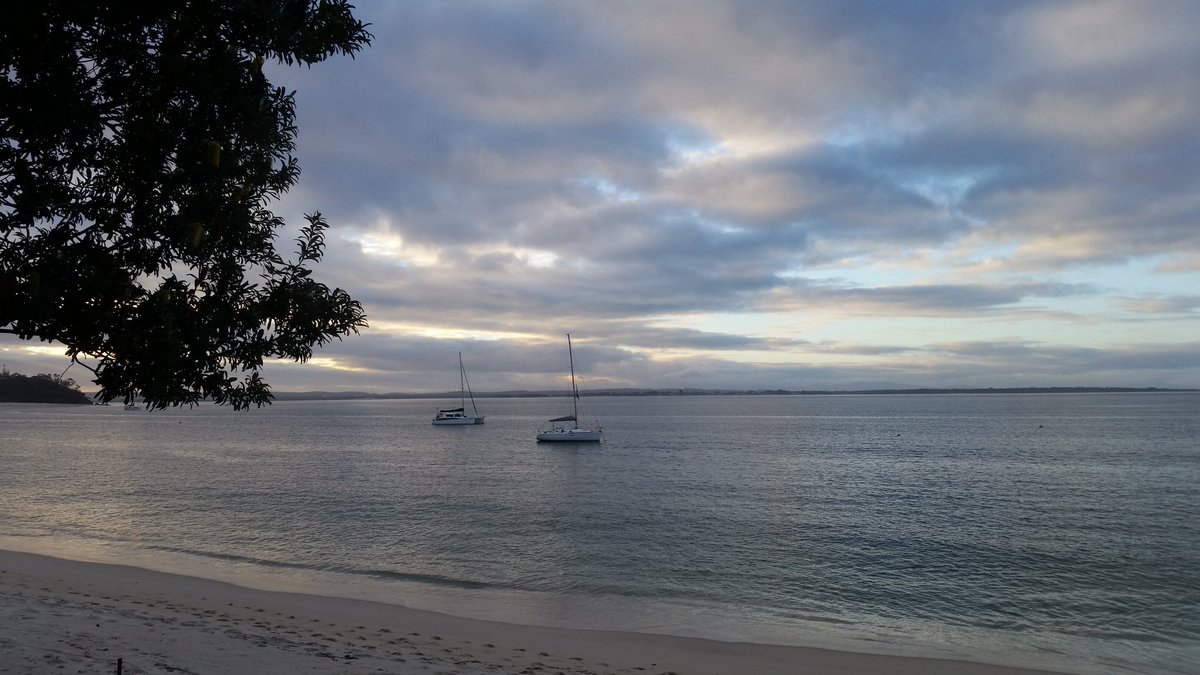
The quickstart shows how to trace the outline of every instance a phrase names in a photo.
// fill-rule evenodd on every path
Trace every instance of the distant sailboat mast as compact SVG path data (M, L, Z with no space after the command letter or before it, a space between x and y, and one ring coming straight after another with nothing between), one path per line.
M460 370L460 397L462 404L465 410L465 399L462 398L464 388L466 393L470 398L472 402L472 408L475 415L478 415L478 412L469 383L462 360L461 352L459 352Z
M573 352L572 350L570 334L567 332L569 354L570 368L573 397L573 419L578 425L578 408L577 408L579 396L578 390L576 385L575 376L573 365Z
M458 356L460 363L460 407L465 408L465 371L462 359L461 352L459 352Z

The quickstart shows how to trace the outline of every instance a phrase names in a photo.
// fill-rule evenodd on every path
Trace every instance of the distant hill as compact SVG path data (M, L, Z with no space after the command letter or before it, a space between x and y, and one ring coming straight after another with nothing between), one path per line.
M4 370L0 374L0 402L23 402L77 404L92 404L91 399L78 388L73 380L65 379L55 375L41 374L30 377Z
M922 394L1012 394L1035 393L1127 393L1150 392L1195 392L1195 389L1181 389L1114 387L1031 387L1027 388L935 388L856 390L786 390L778 389L744 390L705 389L691 388L643 389L630 388L589 390L580 394L588 397L608 396L677 396L770 395L881 395ZM460 392L405 393L329 392L311 391L307 392L275 392L275 400L427 399L449 398L458 399ZM474 398L530 398L567 396L567 391L549 390L515 390L494 392L476 393Z

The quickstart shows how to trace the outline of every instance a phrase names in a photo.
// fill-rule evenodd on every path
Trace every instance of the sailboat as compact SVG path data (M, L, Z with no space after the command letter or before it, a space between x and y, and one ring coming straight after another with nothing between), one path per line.
M536 437L538 441L556 442L597 442L601 440L602 429L598 425L587 428L581 428L578 423L578 404L579 394L575 379L573 363L573 354L569 332L567 338L570 363L571 388L573 411L571 415L550 419L538 433Z
M484 423L484 417L478 413L468 382L460 351L459 355L460 369L460 406L456 408L438 410L432 422L433 425L471 425ZM465 401L467 396L470 396L473 414L468 416L465 412Z

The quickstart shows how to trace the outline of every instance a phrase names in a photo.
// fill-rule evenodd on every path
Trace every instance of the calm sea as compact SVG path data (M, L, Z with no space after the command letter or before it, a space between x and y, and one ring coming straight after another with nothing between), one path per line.
M287 402L244 414L213 406L153 413L111 407L0 404L0 546L77 558L120 562L264 587L380 600L480 618L974 659L1092 673L1196 673L1200 663L1200 394L1111 394L651 397L582 399L607 430L602 445L566 446L533 442L538 422L562 413L562 399L480 399L483 426L435 427L428 423L442 400Z

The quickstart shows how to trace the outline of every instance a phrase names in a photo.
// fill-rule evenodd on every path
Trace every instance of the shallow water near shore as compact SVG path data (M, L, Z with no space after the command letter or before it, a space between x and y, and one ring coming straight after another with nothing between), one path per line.
M538 422L561 411L556 399L480 399L485 426L433 427L429 421L442 400L286 401L246 414L212 406L152 413L100 407L0 404L0 546L149 567L263 587L379 600L480 618L971 659L1084 672L1189 672L1200 655L1200 394L1104 394L623 397L583 399L606 429L604 444L556 445L533 442Z

